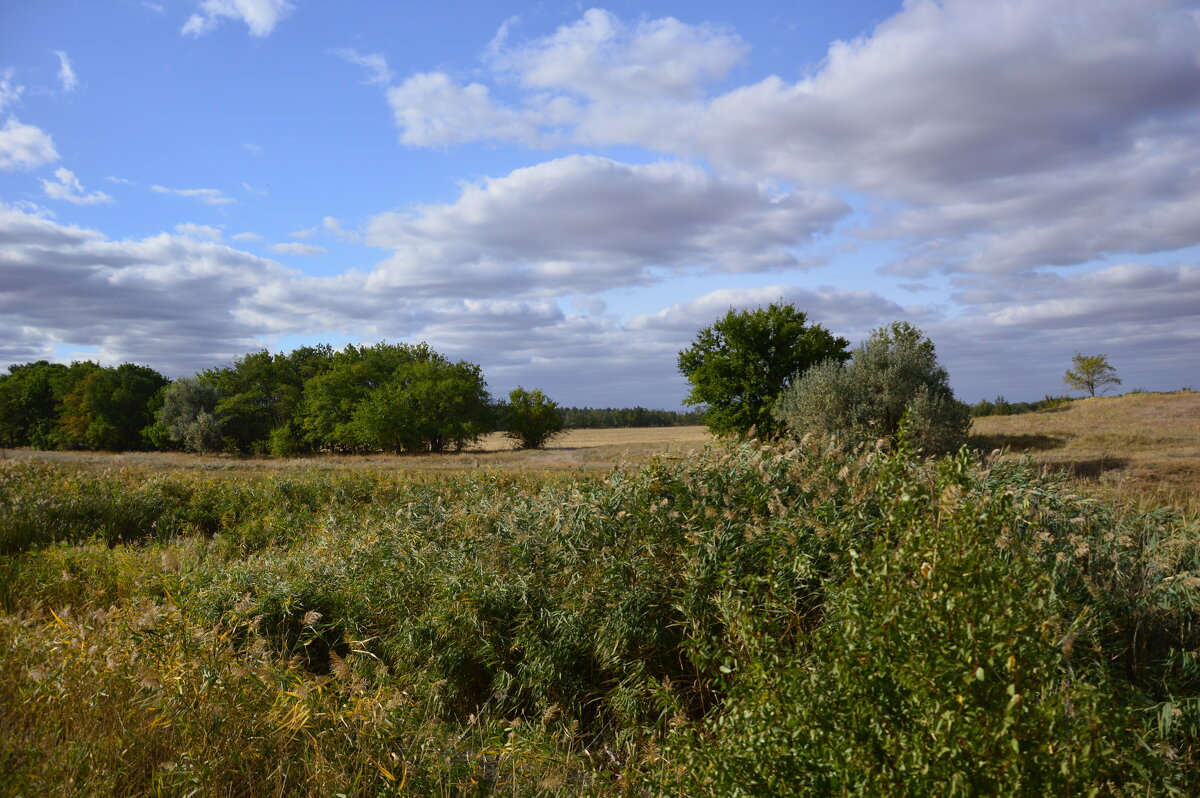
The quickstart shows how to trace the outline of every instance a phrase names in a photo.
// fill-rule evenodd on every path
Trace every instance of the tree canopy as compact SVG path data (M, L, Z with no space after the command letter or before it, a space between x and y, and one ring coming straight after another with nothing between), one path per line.
M691 346L679 353L677 366L692 386L684 404L707 406L705 421L714 432L745 435L754 430L759 437L772 437L781 429L772 411L780 394L794 378L824 360L845 361L849 341L834 335L819 324L808 325L807 315L789 303L774 303L765 308L739 311L732 309L711 325L700 330Z
M563 433L564 423L563 417L557 412L557 404L551 400L540 390L529 391L519 386L510 393L505 409L506 437L514 441L521 449L534 449L544 447L550 440Z
M811 432L833 435L852 441L894 438L905 421L909 440L916 450L930 454L950 452L965 442L970 420L970 408L955 399L946 370L938 364L934 343L918 328L906 322L896 322L872 332L869 338L853 351L847 364L831 358L800 377L782 394L777 411L778 418L796 437Z
M1072 359L1072 369L1068 369L1064 376L1064 383L1073 389L1085 391L1092 397L1096 396L1098 388L1103 394L1108 386L1121 384L1122 380L1118 378L1116 370L1109 364L1106 354L1101 354L1086 356L1077 352Z

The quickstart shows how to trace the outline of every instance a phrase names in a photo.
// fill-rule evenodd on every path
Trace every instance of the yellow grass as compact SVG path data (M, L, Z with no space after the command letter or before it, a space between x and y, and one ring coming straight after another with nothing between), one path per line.
M665 427L571 430L541 450L518 451L502 433L494 433L482 439L477 446L458 453L410 455L321 455L298 458L244 458L231 456L157 452L106 453L102 452L47 452L25 449L0 451L0 458L24 457L54 462L90 470L125 468L144 470L191 470L240 473L300 469L333 469L352 468L406 471L439 471L496 468L550 472L607 470L619 464L645 461L656 455L682 456L700 449L712 439L705 426Z
M1027 455L1047 467L1068 472L1101 494L1157 503L1169 502L1200 506L1200 392L1182 391L1170 394L1131 394L1115 397L1098 397L1076 401L1057 409L1013 416L994 416L975 419L972 430L974 444L986 449L1005 449L1005 458Z

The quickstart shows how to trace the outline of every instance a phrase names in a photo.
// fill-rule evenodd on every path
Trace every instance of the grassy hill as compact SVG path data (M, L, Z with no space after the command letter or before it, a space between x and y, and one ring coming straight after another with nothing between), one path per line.
M1113 397L1097 397L1075 401L1055 409L1019 415L982 417L974 421L972 444L985 451L1002 450L1005 458L1027 456L1049 468L1064 471L1091 483L1098 492L1117 498L1133 498L1146 503L1183 503L1193 507L1200 506L1200 392L1182 391L1164 394L1134 393Z

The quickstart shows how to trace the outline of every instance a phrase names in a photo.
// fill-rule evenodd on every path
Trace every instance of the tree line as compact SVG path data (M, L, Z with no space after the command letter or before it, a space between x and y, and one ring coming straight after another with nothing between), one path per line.
M631 408L558 407L557 411L562 419L565 428L578 429L633 427L653 427L699 425L706 423L704 410L678 411L645 408L638 406Z
M254 352L235 359L228 367L213 368L173 381L149 367L127 363L112 368L85 361L67 365L42 361L11 366L8 374L0 375L0 446L49 449L140 450L179 450L288 456L319 452L438 452L461 449L500 428L520 447L532 448L543 445L565 428L557 404L539 390L514 389L506 401L491 398L480 365L446 358L426 344L380 344L335 350L327 345L301 347L288 353Z

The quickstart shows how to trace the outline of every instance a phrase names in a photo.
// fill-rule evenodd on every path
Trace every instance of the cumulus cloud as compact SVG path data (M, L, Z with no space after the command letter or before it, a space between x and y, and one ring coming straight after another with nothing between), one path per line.
M218 206L238 202L233 198L225 196L219 189L207 188L192 188L188 189L170 188L159 185L151 185L151 190L157 193L197 199L207 205Z
M279 22L294 10L293 4L287 0L200 0L198 11L190 16L181 29L181 33L197 37L213 30L225 19L240 20L246 24L251 35L258 37L264 37L270 34Z
M583 130L605 126L605 120L627 107L684 103L700 100L706 85L725 77L749 50L737 35L709 25L688 25L670 17L628 25L606 10L590 9L576 23L562 26L549 36L507 47L512 18L503 24L485 52L489 66L501 81L514 81L531 93L518 108L493 101L490 89L481 83L460 84L443 71L415 74L387 93L403 143L413 146L445 146L485 139L507 140L534 146L549 146L567 138L566 128L577 128L576 137L591 138Z
M249 231L238 233L231 236L232 239L240 241L261 242L263 239L262 235Z
M294 242L272 244L268 248L275 253L305 256L314 256L324 254L329 251L325 248L317 245Z
M753 184L716 178L699 167L671 161L634 166L594 156L570 156L464 186L457 202L376 215L366 226L366 243L397 251L370 276L373 287L402 286L411 291L438 293L452 288L475 296L500 291L510 294L557 294L594 291L653 282L660 273L690 270L736 273L808 268L820 262L793 251L830 227L850 209L834 197L820 192L795 192L776 196Z
M537 90L554 90L579 95L598 102L619 103L633 101L701 98L705 85L725 77L733 67L744 58L749 49L737 35L709 25L689 25L669 17L628 25L608 11L592 8L577 22L559 27L552 35L508 48L494 38L488 54L492 67L515 78L523 86ZM507 34L508 22L500 31Z
M22 339L95 348L106 361L134 360L177 374L213 365L257 347L259 340L278 328L262 321L260 312L253 322L261 287L291 278L280 265L193 235L201 226L180 226L186 235L160 234L139 240L112 241L98 232L61 224L16 209L0 206L0 319L25 332Z
M53 52L59 60L60 66L58 78L64 92L72 92L76 89L78 81L71 62L67 54L64 51L58 50Z
M104 192L98 191L87 193L74 173L66 168L60 168L55 171L53 181L44 178L40 179L46 196L79 205L100 204L108 204L113 202L113 198Z
M515 83L523 92L515 103L498 102L487 81L461 84L441 72L414 75L388 94L402 140L407 145L443 147L486 138L540 146L570 141L594 145L635 145L706 161L721 173L849 190L866 199L871 212L859 235L900 240L910 248L891 270L914 275L938 270L1001 273L1086 262L1102 255L1167 251L1200 242L1194 209L1200 204L1200 91L1200 14L1185 0L999 0L983 4L967 0L915 0L863 37L833 44L822 64L797 81L776 75L717 94L709 91L746 53L737 35L668 18L627 25L606 11L592 10L546 37L513 46L508 22L486 50L493 84Z
M30 169L59 160L59 155L51 137L39 128L19 122L16 118L10 117L0 129L0 170Z

